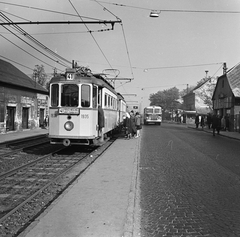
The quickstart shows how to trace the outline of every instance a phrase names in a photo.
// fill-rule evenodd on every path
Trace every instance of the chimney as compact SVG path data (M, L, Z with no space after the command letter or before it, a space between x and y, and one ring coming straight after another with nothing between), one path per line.
M223 63L223 74L226 74L227 70L227 66L226 63L227 62Z

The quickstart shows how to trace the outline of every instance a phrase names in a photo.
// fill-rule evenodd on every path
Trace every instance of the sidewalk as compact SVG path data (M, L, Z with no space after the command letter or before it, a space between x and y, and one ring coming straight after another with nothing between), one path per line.
M221 136L228 137L228 138L240 140L240 133L238 132L221 131L220 131L220 134L217 136ZM211 134L213 133L212 129L208 129L208 127L206 127L202 130L202 129L199 125L199 128L197 129L196 128L196 125L194 124L188 124L187 127L193 129L194 129L201 131L208 132L206 133L211 133Z
M36 221L29 226L26 231L19 235L19 237L83 237L123 237L138 236L133 232L138 232L138 228L133 224L137 221L134 220L136 209L136 196L140 142L140 138L127 140L122 138L117 140L95 161L93 165L68 188L43 214L38 217Z
M20 131L14 132L9 132L4 134L0 134L0 144L6 142L15 140L23 138L36 136L41 135L48 134L48 129L45 129L38 128L29 130L31 129Z

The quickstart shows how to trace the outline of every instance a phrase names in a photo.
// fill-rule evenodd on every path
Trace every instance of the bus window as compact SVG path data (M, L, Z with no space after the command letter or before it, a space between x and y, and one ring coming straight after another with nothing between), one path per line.
M59 85L57 84L53 84L51 87L51 106L58 106L59 102Z
M79 94L79 90L78 85L72 84L63 84L61 90L61 106L72 106L77 107L79 99L78 100Z
M155 109L155 113L157 114L161 113L161 110L159 109Z
M82 85L81 88L81 106L84 107L90 107L90 86L88 85Z
M153 108L147 108L145 112L146 113L153 113Z

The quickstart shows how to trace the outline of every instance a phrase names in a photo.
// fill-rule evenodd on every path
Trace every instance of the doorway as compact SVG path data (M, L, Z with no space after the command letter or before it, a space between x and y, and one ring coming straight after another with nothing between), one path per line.
M29 108L23 108L22 111L22 128L24 129L28 129L28 124L29 120L28 122L29 118Z
M9 131L13 131L15 130L14 125L15 121L15 117L16 107L13 107L7 106L7 115L6 126L6 130Z
M40 113L39 122L39 126L42 127L44 126L44 109L40 108Z

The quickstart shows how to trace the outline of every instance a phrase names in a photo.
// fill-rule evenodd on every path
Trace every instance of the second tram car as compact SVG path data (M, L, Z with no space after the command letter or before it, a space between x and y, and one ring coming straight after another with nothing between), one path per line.
M162 119L162 108L159 106L149 106L144 108L144 122L145 126L147 124L152 124L152 123L156 124L161 125Z
M94 74L85 71L80 68L70 68L72 69L67 69L65 74L58 74L53 77L50 82L50 94L49 117L49 136L51 144L64 144L65 146L82 144L87 145L94 145L103 136L117 128L118 125L122 122L122 118L126 111L126 103L121 95L115 91L112 85L99 74ZM104 127L99 130L99 121L100 119L104 121ZM100 106L102 109L103 113L98 113Z

